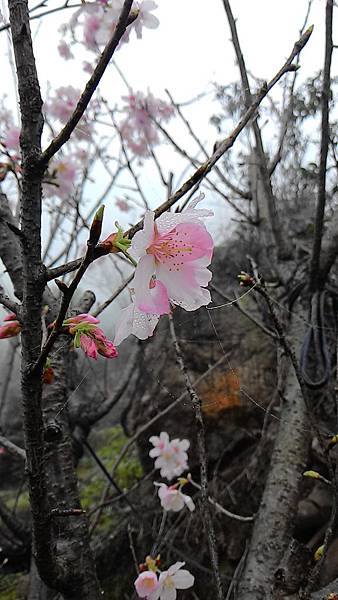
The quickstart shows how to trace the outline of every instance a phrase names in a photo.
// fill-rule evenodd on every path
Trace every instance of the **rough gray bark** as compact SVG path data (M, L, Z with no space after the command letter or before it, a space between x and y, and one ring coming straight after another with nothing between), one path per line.
M65 600L69 598L73 600L96 600L101 596L95 570L94 560L90 549L87 517L81 510L76 477L71 433L69 423L67 406L69 391L68 387L69 373L69 336L61 335L57 340L51 356L51 364L55 374L54 382L50 385L46 386L43 394L44 402L44 416L46 444L45 459L53 533L53 541L56 548L56 555L66 566L66 578L62 584L70 593L62 592ZM66 513L75 509L74 515Z
M268 477L257 517L254 526L245 568L241 579L238 600L261 600L271 598L271 589L275 572L292 539L292 534L299 496L299 485L302 474L305 468L310 438L310 434L306 408L293 367L285 357L283 361L287 360L285 385L283 391L283 399L281 417L277 438L270 465ZM294 339L302 340L304 336L304 325L302 321L297 320L296 315L288 333Z
M42 173L36 170L35 166L41 152L41 137L43 122L41 110L42 104L32 45L29 22L28 6L26 0L9 0L9 7L11 28L18 80L22 126L20 141L22 156L22 173L21 210L20 217L23 278L22 324L22 365L21 376L27 470L32 511L33 545L39 572L49 581L57 579L55 565L53 558L51 532L44 464L44 448L41 403L42 381L42 369L32 374L31 366L36 360L40 351L42 335L41 328L41 310L44 285L44 275L41 259L41 185Z
M42 104L32 45L29 23L28 6L26 0L10 0L9 5L11 27L18 79L22 125L20 140L22 159L21 229L23 301L21 313L22 325L22 393L27 470L32 517L33 551L37 568L40 576L46 584L63 592L65 597L98 600L100 594L89 545L87 524L83 514L71 517L75 521L61 523L60 531L67 531L72 524L71 542L64 544L60 539L55 545L55 526L51 509L59 502L79 506L69 433L66 429L63 452L45 452L45 437L48 433L48 425L44 431L41 402L43 363L33 370L32 365L36 363L39 357L42 339L41 320L42 301L45 285L45 274L41 259L41 183L43 171L37 167L41 154L41 137L43 122L41 111ZM64 366L57 363L56 383L50 391L54 405L60 409L60 401L64 404L66 392ZM55 465L51 472L65 478L63 482L55 479L51 484L50 474L46 477L47 459Z

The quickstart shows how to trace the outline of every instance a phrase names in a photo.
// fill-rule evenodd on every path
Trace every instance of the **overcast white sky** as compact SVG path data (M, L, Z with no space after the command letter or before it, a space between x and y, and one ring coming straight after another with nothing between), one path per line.
M116 61L133 88L145 91L149 87L154 94L163 97L165 88L169 88L178 102L186 101L210 88L210 83L214 81L224 84L239 78L222 0L157 0L158 8L154 13L161 20L158 30L145 30L141 42L132 35L130 43L123 46L116 56ZM270 79L282 65L299 36L299 30L304 21L308 0L232 0L232 7L237 23L240 40L248 69L261 78ZM43 96L49 81L53 89L61 85L71 85L81 88L88 77L82 70L83 53L78 49L77 61L65 61L59 57L57 47L60 35L57 31L60 24L70 18L72 11L64 11L32 23L35 45L35 51ZM325 0L313 0L309 22L315 26L311 39L301 54L301 70L300 77L304 78L320 69L323 61L324 45ZM215 130L209 123L210 112L196 105L192 109L193 124L211 149L216 135ZM126 90L114 68L109 68L104 77L104 94L110 96L112 102L119 100ZM1 59L0 64L1 81L6 83L2 90L13 95L13 83L6 55L6 36L3 32L0 36ZM158 196L150 175L147 189L157 203ZM333 73L338 74L337 59L334 55ZM48 0L48 8L58 5L55 0ZM31 6L36 5L38 0L32 0Z
M157 0L158 8L155 12L161 22L158 30L146 30L141 41L135 39L118 52L117 60L134 89L145 89L149 86L158 95L168 86L181 101L201 92L213 79L224 83L237 77L234 55L222 0ZM307 0L283 0L283 2L267 0L233 0L232 8L237 21L240 39L248 67L258 77L269 79L279 67L295 43L306 11ZM70 17L71 11L65 11L44 18L36 31L37 20L32 27L36 32L35 49L42 86L47 79L55 86L68 84L79 85L86 77L81 68L81 60L64 62L58 58L57 43L59 38L57 27ZM313 0L310 21L316 26L311 40L302 54L302 71L307 75L319 69L322 63L324 43L323 36L325 12L325 0ZM119 86L114 71L110 70L104 78L111 83L111 94L119 93ZM6 60L2 52L1 71L6 73ZM5 49L3 45L5 38L3 33L0 40L1 49ZM54 7L57 3L49 0L48 7ZM32 0L33 7L37 2Z
M230 81L238 76L234 60L234 55L222 0L157 0L158 8L155 12L161 22L158 30L145 30L142 42L135 39L119 51L116 59L135 89L145 89L149 86L158 94L167 86L182 99L198 94L212 80L223 82ZM231 5L238 22L238 30L248 68L258 77L269 79L281 65L283 60L290 52L296 40L306 12L307 0L283 0L283 2L267 0L234 0ZM74 77L79 78L79 67L69 61L54 69L54 62L57 58L56 39L53 44L56 21L61 22L70 14L65 11L61 17L53 15L45 18L36 39L39 69L42 79L48 78L57 85L74 82ZM325 0L314 0L309 21L315 25L312 39L302 53L302 69L307 75L318 69L322 63L324 43L323 37L325 13ZM53 0L48 3L53 6Z

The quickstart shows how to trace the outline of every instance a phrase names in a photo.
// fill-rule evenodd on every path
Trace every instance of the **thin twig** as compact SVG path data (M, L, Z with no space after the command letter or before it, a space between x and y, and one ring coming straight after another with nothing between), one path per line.
M322 107L321 137L320 160L318 175L318 195L315 222L312 257L310 267L310 287L313 292L325 283L320 275L319 267L323 230L325 203L326 205L326 181L327 161L329 141L329 108L331 84L330 73L333 47L332 34L333 10L333 0L327 0L326 7L326 23L325 46L325 53L323 79L321 99Z
M131 282L134 276L134 273L132 273L115 291L108 299L97 307L92 313L94 317L96 317L102 313L114 300L118 297Z
M185 380L186 388L191 400L197 429L197 440L200 464L201 489L202 509L204 520L205 529L208 541L211 562L214 574L217 591L218 600L223 600L223 586L219 571L217 546L216 545L216 538L208 501L208 487L207 464L207 458L205 442L205 431L201 405L201 401L197 394L185 365L184 359L176 335L174 323L171 313L169 316L169 326L176 354L177 362Z
M0 304L1 304L6 308L17 315L19 318L20 312L20 305L10 299L7 295L1 285L0 287Z
M262 331L267 335L273 339L277 339L276 334L271 330L267 328L247 311L240 306L239 301L240 303L240 297L233 300L229 297L223 292L215 284L211 283L209 285L210 289L214 290L217 294L225 300L229 302L229 304L235 308L253 323Z
M208 496L208 500L210 504L214 506L217 510L218 511L231 519L243 522L251 522L255 519L254 518L253 516L247 516L239 515L230 511L226 509L210 496ZM201 486L196 482L190 478L188 478L190 483L195 487L201 491Z
M21 448L3 436L0 435L0 446L1 446L7 450L7 451L15 456L19 457L23 460L25 461L26 459L26 454L25 450Z

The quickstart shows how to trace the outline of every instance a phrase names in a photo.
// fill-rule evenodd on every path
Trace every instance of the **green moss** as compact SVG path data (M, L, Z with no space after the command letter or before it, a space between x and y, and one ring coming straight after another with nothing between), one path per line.
M78 474L80 486L81 501L84 509L89 509L99 503L103 492L107 484L107 479L91 456L85 456L82 460L78 468ZM90 443L106 468L110 473L117 457L127 441L122 429L120 426L115 426L93 433L90 439ZM118 467L114 478L118 486L123 490L129 489L138 479L142 477L143 471L135 449L133 449L123 459ZM105 529L112 524L112 513L105 512L101 517L100 528Z
M29 495L28 491L21 492L17 500L17 491L15 490L0 491L0 497L1 499L9 510L13 510L16 506L16 512L20 517L20 513L26 513L29 509Z
M17 595L16 591L17 585L21 575L15 574L9 574L7 575L2 575L0 582L0 596L1 600L17 600Z

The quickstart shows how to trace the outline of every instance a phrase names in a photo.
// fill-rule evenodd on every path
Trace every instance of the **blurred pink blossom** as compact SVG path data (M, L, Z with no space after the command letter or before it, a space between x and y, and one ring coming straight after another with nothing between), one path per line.
M100 28L102 23L102 16L101 11L96 14L88 14L84 20L83 31L84 40L85 44L89 49L97 47L96 35Z
M171 511L178 512L186 506L192 513L195 509L195 505L191 497L187 495L182 493L180 489L178 488L179 484L168 486L164 483L159 483L155 482L154 485L159 487L158 494L161 504L162 508L166 511Z
M159 585L156 573L152 571L145 571L140 573L134 583L135 588L137 593L140 598L145 598L149 597L149 594L155 591L159 586Z
M150 13L157 8L157 4L152 0L143 0L140 2L136 2L135 8L139 10L138 16L132 25L135 30L137 38L142 39L142 27L153 29L157 28L159 25L159 21L157 17Z
M61 198L67 198L73 194L75 190L76 179L79 172L79 166L72 158L65 158L63 159L58 159L52 162L50 167L53 177L52 182L45 181L43 187L45 197L50 197L57 196Z
M83 61L83 70L89 74L91 75L92 74L94 70L94 66L90 63L87 61Z
M7 131L3 138L3 141L6 146L7 149L10 150L19 151L20 146L19 144L20 132L20 128L15 126L11 126Z
M127 117L120 122L119 126L121 135L126 144L136 156L150 156L150 147L158 144L160 140L158 130L154 119L160 122L167 121L174 115L174 111L173 107L164 101L156 98L150 93L146 96L141 91L122 98L127 102L123 109L127 114Z
M76 106L80 96L81 92L80 90L73 87L74 86L68 85L70 86L61 86L55 90L54 97L49 100L45 105L47 110L48 114L58 119L63 123L64 123L69 119L73 112Z
M78 26L83 29L83 43L86 48L97 53L99 49L108 42L114 32L121 12L123 7L123 0L98 0L95 2L86 2L74 13L68 25L62 32L64 36L68 30L73 33ZM143 27L153 29L159 25L159 21L152 13L157 7L156 3L152 0L143 0L140 2L134 2L131 9L131 14L137 12L137 17L128 27L120 41L119 47L124 43L129 41L130 31L135 30L136 35L139 40L142 36Z
M186 439L181 440L177 439L170 441L169 436L167 432L161 432L159 436L152 436L149 440L154 447L150 450L149 455L152 458L156 458L154 465L156 469L160 469L161 476L170 480L180 475L188 469L188 458L187 451L191 443Z
M80 90L70 85L68 86L62 86L56 89L53 96L45 103L45 110L47 115L56 118L63 124L67 122L73 113L76 107L81 94ZM81 119L74 131L74 136L79 140L86 139L92 135L93 131L93 123L90 111L95 105L95 101L92 100L86 113Z
M58 51L61 57L67 60L74 58L74 56L70 49L70 46L64 40L60 40L60 41L58 45Z
M119 198L120 199L116 199L115 203L118 208L123 212L128 212L130 211L130 207L127 201L123 199Z

